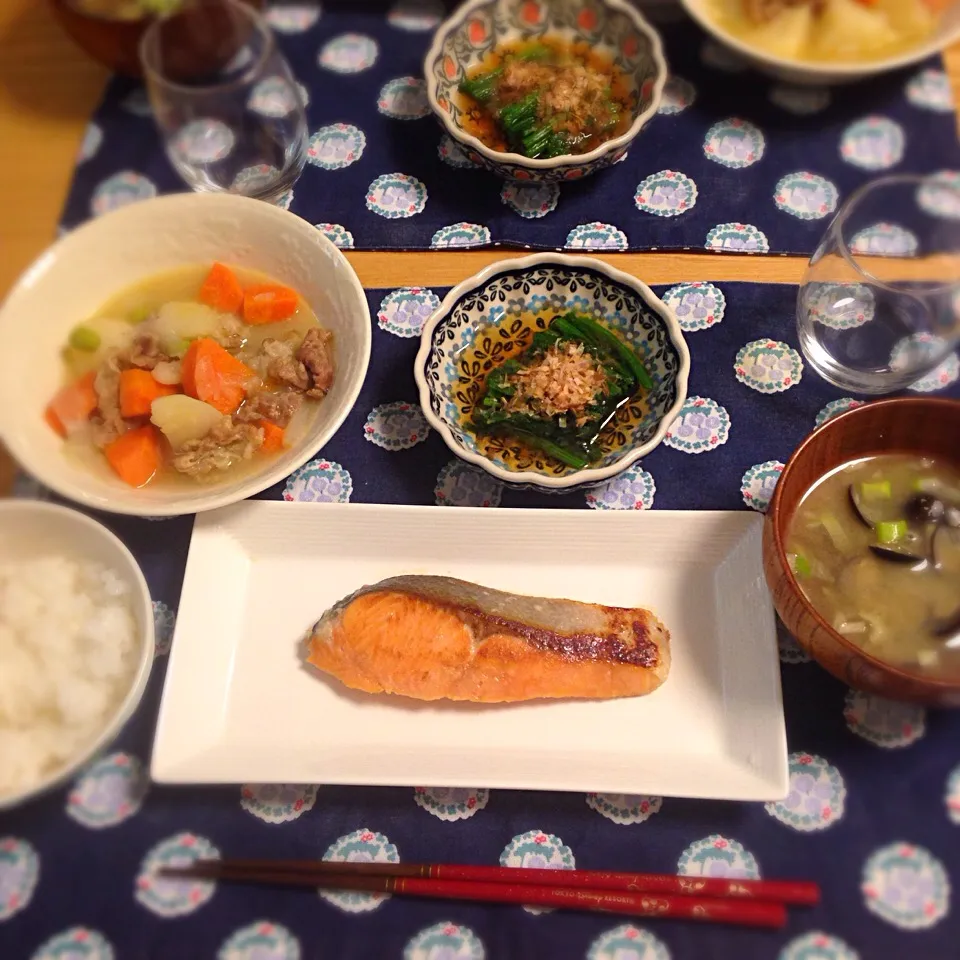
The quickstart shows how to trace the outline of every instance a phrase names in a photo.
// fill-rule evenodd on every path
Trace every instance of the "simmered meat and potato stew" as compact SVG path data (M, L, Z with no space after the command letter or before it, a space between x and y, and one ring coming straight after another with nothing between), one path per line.
M174 478L210 483L255 467L265 457L276 456L301 432L335 380L332 337L298 293L257 272L217 263L184 267L152 277L120 293L92 317L72 330L63 351L68 381L46 407L46 420L79 457L104 460L122 480L136 488Z

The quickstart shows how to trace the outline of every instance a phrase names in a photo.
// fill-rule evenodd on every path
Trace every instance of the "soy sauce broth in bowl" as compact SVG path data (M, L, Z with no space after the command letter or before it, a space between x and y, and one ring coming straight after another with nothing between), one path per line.
M464 430L470 431L484 455L500 460L515 470L523 470L540 460L556 475L594 465L625 447L650 411L649 392L654 384L637 349L601 319L576 311L553 308L524 314L479 330L473 344L459 356L459 377L455 394Z
M764 573L779 616L800 647L828 671L853 688L888 698L948 707L960 707L960 442L960 402L940 398L903 397L871 402L828 420L800 442L779 478L766 518L763 540Z
M458 90L464 112L462 118L463 128L496 152L513 151L531 158L587 153L607 140L624 134L631 124L638 95L610 55L583 42L572 42L553 36L533 40L508 42L496 47L460 83Z
M802 592L836 631L870 654L911 669L960 679L960 470L945 460L908 454L883 454L850 462L822 478L802 499L787 530L787 555Z

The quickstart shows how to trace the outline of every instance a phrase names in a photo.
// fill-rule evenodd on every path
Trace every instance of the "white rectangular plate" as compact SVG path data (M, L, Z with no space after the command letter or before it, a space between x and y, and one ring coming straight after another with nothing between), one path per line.
M155 780L170 783L274 782L544 789L750 800L781 800L787 793L788 777L775 622L761 567L761 517L751 512L583 511L348 505L250 501L196 518L150 769ZM508 705L433 703L354 692L300 664L300 640L327 608L361 586L401 574L447 575L518 593L651 609L670 630L673 661L666 683L647 697L600 701L538 701Z

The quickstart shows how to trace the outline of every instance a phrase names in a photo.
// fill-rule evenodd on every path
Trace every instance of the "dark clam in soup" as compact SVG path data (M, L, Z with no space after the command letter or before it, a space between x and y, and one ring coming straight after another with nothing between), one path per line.
M922 672L954 678L960 676L960 470L948 463L912 455L882 455L848 463L824 477L806 494L793 516L786 543L789 560L800 588L822 617L839 633L878 659Z

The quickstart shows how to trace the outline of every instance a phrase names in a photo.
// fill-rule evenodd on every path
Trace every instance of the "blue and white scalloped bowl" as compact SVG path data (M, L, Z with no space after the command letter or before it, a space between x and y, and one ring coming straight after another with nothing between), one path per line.
M466 0L439 26L424 61L427 101L448 135L462 148L467 159L508 180L555 182L578 180L622 159L633 140L650 119L656 116L668 71L659 35L627 0ZM463 77L501 43L537 39L546 35L571 37L609 54L615 66L626 76L637 97L629 130L584 154L534 160L517 153L493 150L463 128L461 118L465 109L456 90Z
M453 453L513 487L530 487L551 493L599 484L621 473L657 447L686 400L690 355L679 324L671 309L655 296L645 283L595 258L548 253L495 263L452 289L424 326L414 371L424 415ZM463 428L454 398L458 380L458 357L473 344L478 332L506 315L533 310L537 312L553 302L559 309L581 308L616 329L642 356L655 386L649 396L650 413L637 424L628 443L590 467L558 475L532 470L513 470L479 450L474 436Z

